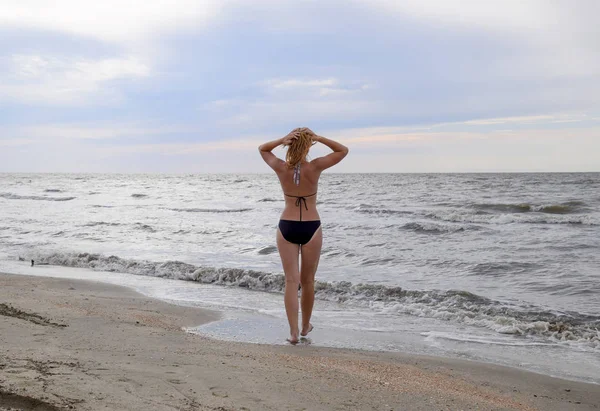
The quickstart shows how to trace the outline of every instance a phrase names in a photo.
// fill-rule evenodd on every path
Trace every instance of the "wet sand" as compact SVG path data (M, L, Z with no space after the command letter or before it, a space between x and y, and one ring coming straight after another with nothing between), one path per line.
M219 314L208 310L176 306L143 296L127 288L87 281L0 274L0 411L11 409L26 410L345 410L600 410L600 385L568 381L510 368L462 360L411 355L322 348L309 345L275 346L223 342L183 332L182 327L202 324L219 318Z

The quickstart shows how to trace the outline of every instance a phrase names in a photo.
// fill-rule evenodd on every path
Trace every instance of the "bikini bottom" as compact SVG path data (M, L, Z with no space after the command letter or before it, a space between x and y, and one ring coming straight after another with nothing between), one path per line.
M289 220L282 220L279 221L279 228L285 240L291 243L301 245L305 245L311 240L321 224L320 220L301 221Z

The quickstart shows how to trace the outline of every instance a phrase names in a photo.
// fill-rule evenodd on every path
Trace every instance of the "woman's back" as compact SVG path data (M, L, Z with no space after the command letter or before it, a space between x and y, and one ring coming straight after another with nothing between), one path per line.
M280 219L293 220L300 220L307 221L320 219L319 215L316 208L316 201L318 189L318 183L321 171L309 162L304 162L300 165L299 172L299 183L297 186L294 178L296 172L294 168L286 167L276 171L284 194L286 204Z

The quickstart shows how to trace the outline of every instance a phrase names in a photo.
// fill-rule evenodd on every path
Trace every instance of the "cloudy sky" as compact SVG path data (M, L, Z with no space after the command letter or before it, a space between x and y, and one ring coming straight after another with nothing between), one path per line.
M50 3L45 0L0 0L0 172L268 172L255 148L264 141L284 136L292 127L307 126L319 134L340 140L351 148L350 156L334 170L342 172L590 171L600 171L600 27L597 23L599 0L364 0L237 0L57 0ZM321 147L312 156L326 153Z

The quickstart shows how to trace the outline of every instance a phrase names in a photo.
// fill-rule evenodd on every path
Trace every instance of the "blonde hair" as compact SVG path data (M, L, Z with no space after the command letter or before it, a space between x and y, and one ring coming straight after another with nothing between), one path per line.
M313 138L314 134L310 131L299 129L297 132L298 138L293 140L289 146L286 155L286 162L289 168L293 168L306 159L310 148L313 144Z

